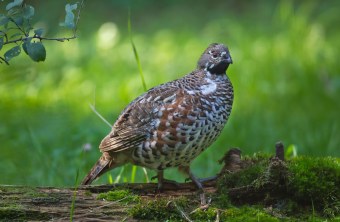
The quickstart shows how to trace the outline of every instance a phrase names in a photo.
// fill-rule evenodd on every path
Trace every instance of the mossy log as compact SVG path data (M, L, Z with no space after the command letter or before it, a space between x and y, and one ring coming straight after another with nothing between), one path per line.
M340 171L338 158L303 158L299 161L284 161L282 143L277 143L276 148L276 155L271 156L258 154L251 157L241 157L240 149L230 149L220 162L224 164L219 174L214 179L204 182L205 191L208 202L204 207L200 202L199 194L193 183L165 184L163 192L157 192L157 183L129 183L109 185L89 186L82 186L75 188L38 187L0 185L0 221L69 221L72 217L73 221L132 221L149 220L164 221L168 219L178 221L236 221L254 218L269 221L311 220L316 221L326 219L339 219L339 197ZM254 208L244 206L254 204Z

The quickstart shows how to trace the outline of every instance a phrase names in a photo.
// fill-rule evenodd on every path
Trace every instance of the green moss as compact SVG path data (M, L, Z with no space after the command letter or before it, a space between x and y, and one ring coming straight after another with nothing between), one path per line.
M227 188L219 188L218 192L212 196L212 201L213 199L212 205L217 207L220 208L227 208L231 206L232 206L231 202L229 198Z
M115 189L115 190L104 193L102 193L98 194L97 199L103 199L109 201L118 201L124 203L138 202L140 201L140 197L137 195L133 194L130 190L122 189Z
M12 205L8 205L5 207L0 207L0 220L3 221L20 221L37 220L46 221L51 219L47 212L45 213L37 211L24 209L25 208L20 205L16 205L10 204Z
M0 186L1 201L0 204L0 221L20 221L37 220L46 221L51 219L47 212L41 212L38 210L32 209L28 209L20 204L12 204L24 199L36 203L42 202L47 203L46 199L50 200L55 198L50 196L36 188L19 186Z
M25 217L25 215L23 211L19 209L10 207L1 207L0 210L0 219L5 221L8 220L23 220Z
M255 153L251 156L247 156L247 155L242 158L245 161L249 161L255 163L260 163L265 164L267 163L268 165L269 160L272 156L272 154L260 152L257 152Z
M86 196L92 196L92 195L91 191L87 190L84 192L85 197Z
M24 190L26 196L33 197L43 197L50 196L46 193L40 192L38 189L34 188L28 188Z
M228 172L221 176L217 182L217 195L214 195L214 203L220 207L226 208L231 206L231 202L228 195L228 189L237 187L241 187L250 185L254 183L259 177L261 175L265 172L268 164L268 160L266 155L262 154L258 154L251 157L246 156L244 159L244 169L237 172L228 173Z
M256 222L260 221L273 222L277 222L281 221L281 220L273 216L272 216L263 210L258 208L252 207L244 207L238 208L232 207L234 208L227 209L222 212L220 218L221 216L221 221L235 222L242 221L252 222L252 221Z
M258 178L259 174L261 174L265 169L265 167L261 164L257 164L253 166L240 171L239 172L224 174L221 178L219 182L219 188L225 188L225 187L229 188L245 186L250 184L255 180Z
M0 186L0 194L2 193L6 195L9 195L10 193L11 199L16 199L16 195L18 195L18 199L22 199L24 197L35 198L48 197L51 195L41 191L37 188L33 187L19 186Z
M219 180L217 185L218 191L214 198L215 207L222 208L230 208L234 202L229 201L228 190L232 188L245 187L249 187L250 192L263 192L264 197L256 199L256 203L265 206L269 204L282 214L288 216L303 218L303 220L309 220L311 215L332 218L339 216L340 212L340 185L340 167L339 158L333 158L329 157L325 158L305 157L301 156L290 161L284 162L278 160L272 161L268 160L266 155L256 155L253 157L245 157L243 160L243 169L237 172L230 173L226 172Z
M267 165L268 167L269 159L268 161L269 155L267 154L259 153L255 153L252 157L246 156L243 159L243 169L237 172L224 174L220 179L219 183L218 181L219 187L217 188L228 188L239 187L249 185L258 178L258 176L262 174L266 169Z
M26 196L31 195L35 195L33 194L39 193L39 192L37 188L22 186L0 186L0 193L15 194L24 194Z
M225 209L219 209L210 207L206 210L202 210L200 209L195 211L194 213L190 214L190 218L195 221L216 221L217 215L218 212L220 219L220 221L236 222L243 221L257 221L255 222L262 221L274 222L283 221L269 214L262 209L257 207L243 207L239 208L233 207Z
M302 204L306 204L315 208L315 210L321 211L326 216L333 217L340 214L340 162L338 158L330 158L332 157L324 158L299 157L292 160L289 164L289 171L291 174L288 189L292 199Z
M211 207L209 207L209 208L205 210L199 209L190 214L190 218L195 221L204 221L208 222L212 221L216 221L216 220L218 209Z
M190 205L187 199L183 197L180 198L178 198L170 200L167 198L159 198L155 200L144 200L130 209L130 211L129 211L133 218L138 219L146 220L159 221L169 220L174 221L181 220L181 216L177 208L185 209L184 208ZM177 206L177 207L173 204L173 202L175 202Z

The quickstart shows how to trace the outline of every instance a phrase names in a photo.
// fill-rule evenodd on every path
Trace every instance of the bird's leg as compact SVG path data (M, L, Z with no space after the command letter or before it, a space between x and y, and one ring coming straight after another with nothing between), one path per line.
M195 184L199 190L203 192L203 186L200 179L195 176L191 171L189 166L180 166L179 168L179 172L180 171L189 176L188 180L189 179L191 179Z
M157 170L157 175L151 178L151 180L153 180L157 178L158 182L157 190L162 191L163 187L163 184L166 183L171 184L177 186L178 186L178 183L177 182L173 180L169 180L164 178L164 172L163 170L159 170L158 172Z
M219 177L217 175L213 176L204 178L196 178L200 183L204 183L210 181L215 180ZM185 181L192 180L191 178L186 178Z
M203 182L207 180L203 179L203 180L196 177L191 171L189 166L180 166L179 169L182 172L189 176L189 177L195 184L199 190L200 194L201 206L203 206L207 205L207 203L205 194L202 183ZM210 178L206 178L209 179L210 181Z

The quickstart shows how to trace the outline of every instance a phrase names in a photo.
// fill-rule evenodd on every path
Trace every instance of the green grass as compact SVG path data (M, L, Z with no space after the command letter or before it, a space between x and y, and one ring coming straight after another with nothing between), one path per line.
M219 166L216 162L229 147L240 147L245 154L261 151L274 152L275 141L282 140L286 146L294 144L298 155L327 156L339 156L340 136L340 65L339 61L340 31L336 28L340 21L337 9L340 5L338 1L317 2L313 3L288 1L271 2L257 1L248 4L220 1L208 6L204 3L175 1L159 3L136 3L131 9L133 37L143 69L146 86L151 87L178 78L193 70L202 51L212 42L223 42L229 46L234 63L227 72L235 87L235 101L230 119L221 136L216 143L193 162L192 169L200 177L209 176L218 171ZM10 66L0 65L0 158L1 184L56 185L73 185L75 169L80 169L80 177L84 176L100 155L97 146L110 129L91 109L89 104L95 104L96 110L112 123L127 104L144 91L132 48L126 23L128 11L123 2L112 3L101 5L87 2L81 16L78 40L63 43L46 42L47 60L43 63L33 63L25 56L13 59ZM43 7L52 7L45 3L37 7L37 18L46 18L52 24L59 19L54 12L47 16ZM130 181L133 166L126 165L120 181ZM166 176L183 181L175 169L166 172ZM143 170L138 167L135 182L145 180ZM100 29L101 24L108 21L115 22L104 29ZM122 169L111 170L114 179ZM103 176L97 183L107 183L107 176ZM89 152L82 152L84 145L92 147ZM63 11L63 2L59 6Z

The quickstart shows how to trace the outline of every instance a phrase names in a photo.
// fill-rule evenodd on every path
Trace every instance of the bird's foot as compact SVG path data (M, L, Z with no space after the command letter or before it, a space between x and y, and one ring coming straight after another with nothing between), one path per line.
M216 180L218 176L216 175L214 176L213 176L205 178L197 178L195 179L201 183L201 184L207 182L211 181ZM190 181L191 180L193 179L189 177L190 178L186 178L185 181L186 182Z
M181 166L183 167L179 167L179 170L183 172L189 176L188 180L190 179L196 186L198 189L200 194L200 198L202 210L204 208L208 208L210 204L211 200L210 197L207 201L206 195L204 191L202 183L208 181L216 179L217 176L206 178L197 178L191 171L189 166L184 166L186 167Z
M151 180L158 179L158 183L157 190L160 192L162 192L164 188L164 184L168 184L172 185L176 187L179 187L179 183L173 180L169 180L164 178L164 174L163 171L158 171L156 176L153 176L151 179Z
M202 179L197 178L191 171L189 166L182 166L178 168L180 169L179 170L189 176L189 178L185 179L187 180L185 181L190 180L196 185L199 190L203 193L203 187L201 179L202 181Z

